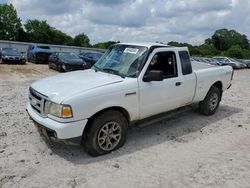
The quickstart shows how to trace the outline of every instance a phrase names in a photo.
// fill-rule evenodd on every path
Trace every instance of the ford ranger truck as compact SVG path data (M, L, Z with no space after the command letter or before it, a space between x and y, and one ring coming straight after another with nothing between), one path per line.
M231 86L231 82L233 75L233 69L229 66L217 66L195 63L191 63L188 49L185 47L172 47L167 45L156 43L121 43L113 46L103 55L91 69L82 71L74 71L53 76L34 82L29 89L29 100L27 106L28 113L38 127L47 137L62 140L81 138L81 143L88 154L96 156L108 153L124 145L126 138L128 126L133 122L137 122L182 107L195 103L199 103L199 111L205 115L211 115L215 113L221 100L223 92Z

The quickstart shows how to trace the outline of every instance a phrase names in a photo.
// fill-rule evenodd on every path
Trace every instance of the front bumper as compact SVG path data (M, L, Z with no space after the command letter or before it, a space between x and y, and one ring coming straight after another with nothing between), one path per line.
M8 64L23 64L27 61L24 59L2 59L2 62Z
M65 64L65 71L71 71L80 70L84 70L88 68L87 65L79 64Z
M46 129L54 133L54 135L52 135L58 139L70 139L78 137L81 137L84 129L86 125L88 120L87 119L71 122L64 123L56 121L46 117L42 117L33 109L29 103L28 103L27 107L27 111L32 120Z

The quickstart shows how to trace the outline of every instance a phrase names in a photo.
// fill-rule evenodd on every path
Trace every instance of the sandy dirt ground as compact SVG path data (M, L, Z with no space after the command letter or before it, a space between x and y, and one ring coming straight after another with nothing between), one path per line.
M164 188L189 187L202 188L206 187L245 188L250 187L250 69L235 71L233 86L224 95L220 106L216 114L209 117L203 116L193 110L188 110L158 123L145 127L130 127L127 141L124 147L108 155L95 158L88 156L80 146L73 146L62 144L48 145L39 135L35 127L25 111L28 89L31 82L49 75L57 74L56 72L48 69L47 65L40 65L28 64L26 65L0 65L0 187L74 187L113 188L134 187L153 188L160 187Z

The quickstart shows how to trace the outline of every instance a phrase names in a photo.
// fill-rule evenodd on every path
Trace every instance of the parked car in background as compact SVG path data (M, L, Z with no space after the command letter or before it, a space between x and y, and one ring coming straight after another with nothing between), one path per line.
M27 50L27 61L35 63L43 63L47 64L48 63L48 59L49 57L52 53L52 51L50 47L48 46L44 46L30 45Z
M206 64L215 65L220 65L217 61L211 58L203 57L193 57L193 60L197 62L208 63Z
M51 54L48 60L48 64L49 68L52 68L59 71L60 72L64 72L76 70L83 70L88 68L88 67L87 63L76 54L75 53L67 52L55 52Z
M25 64L26 62L26 60L22 53L20 53L17 49L11 48L1 48L0 51L0 63L14 63Z
M236 60L246 65L247 68L250 68L250 60L238 59Z
M83 59L87 64L89 68L93 66L102 56L104 53L102 52L83 52L79 54L79 57Z
M246 67L246 65L240 62L235 59L226 57L222 57L218 56L220 57L213 57L213 59L214 59L221 62L222 65L229 65L233 67L235 69L247 68Z

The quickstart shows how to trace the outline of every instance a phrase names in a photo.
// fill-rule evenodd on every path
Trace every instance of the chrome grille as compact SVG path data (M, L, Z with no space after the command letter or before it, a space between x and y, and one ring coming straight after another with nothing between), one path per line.
M8 56L8 59L11 60L20 60L20 57L10 56Z
M44 113L44 109L47 96L41 94L32 88L30 88L29 91L29 98L30 104L34 110L40 114L42 116L46 115Z

